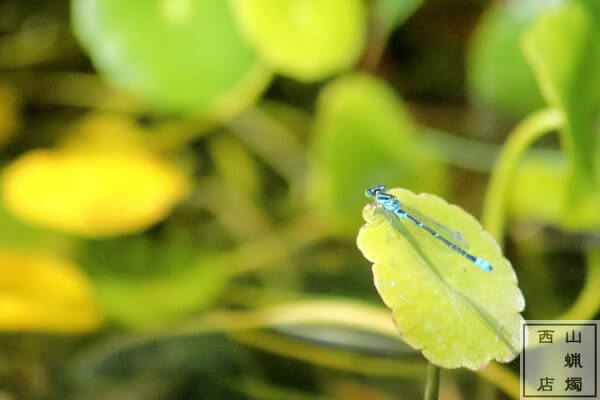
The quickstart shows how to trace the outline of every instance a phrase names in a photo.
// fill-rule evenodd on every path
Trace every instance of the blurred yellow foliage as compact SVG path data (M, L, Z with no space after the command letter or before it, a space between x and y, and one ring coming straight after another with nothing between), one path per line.
M88 280L76 266L65 260L47 255L39 255L0 248L0 289L2 294L0 298L0 330L19 331L76 332L93 330L101 324L102 316L94 301Z
M1 181L2 197L8 209L22 219L30 223L89 237L99 237L140 231L163 219L171 210L174 204L186 196L188 189L188 179L174 167L151 154L128 152L73 150L35 150L24 154L5 169Z
M358 61L363 51L366 27L366 11L362 0L243 0L230 1L233 13L245 37L267 64L271 66L275 71L301 81L314 81L323 79L348 68Z

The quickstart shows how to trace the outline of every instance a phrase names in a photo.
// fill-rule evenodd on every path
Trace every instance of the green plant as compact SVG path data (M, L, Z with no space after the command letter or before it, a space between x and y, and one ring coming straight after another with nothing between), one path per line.
M424 2L420 0L99 0L0 0L0 325L6 333L0 339L0 397L33 399L76 398L130 398L293 399L308 400L404 397L492 398L495 390L519 399L519 379L512 359L520 349L516 329L521 318L596 318L600 307L600 256L596 234L600 226L600 146L597 131L599 105L599 6L588 0L496 0L484 11L481 2ZM469 251L490 261L495 269L488 273L411 223L389 225L389 217L367 205L361 218L365 187L385 183L400 200L462 232L471 245ZM357 226L363 224L357 243L371 263L360 257L355 242Z
M600 156L596 133L600 104L597 65L600 55L600 46L595 38L600 31L597 5L574 1L546 11L523 33L523 50L547 102L552 108L535 112L523 120L509 137L498 158L485 199L483 219L484 226L499 243L503 242L505 221L511 192L515 175L524 178L533 171L531 164L518 175L520 160L525 151L542 135L559 129L567 162L560 164L560 182L556 174L546 172L552 159L542 157L535 166L537 176L547 176L555 185L547 187L558 206L545 208L546 212L533 214L536 219L561 226L568 230L596 230L600 208L598 171ZM357 242L365 257L372 262L375 284L384 302L393 310L394 320L404 340L422 352L435 365L451 368L461 366L478 369L492 357L506 361L518 354L519 311L523 310L524 302L517 288L512 296L504 292L516 282L511 266L494 278L478 271L472 271L466 282L462 280L465 261L457 257L453 262L432 246L432 241L411 226L392 228L384 215L377 215L375 208L368 206L363 212L367 224L360 231ZM411 192L392 191L400 200L436 217L476 240L492 240L490 249L499 252L499 247L487 232L474 232L455 210L435 197L415 196ZM464 305L497 331L507 328L513 335L499 342L506 344L507 356L496 356L498 350L487 346L481 336L474 331L478 321L466 320L460 309ZM581 294L580 299L566 315L588 317L598 310L599 302L588 300L589 285ZM522 191L536 189L532 186L521 186L521 192L513 196L515 205L525 206L521 199L532 199L532 209L546 200L538 193ZM436 398L439 374L435 366L430 365L426 398ZM499 305L498 311L516 311L508 321L494 319L497 314L483 312L489 304ZM504 289L487 287L504 273L511 277ZM498 295L508 303L503 305L499 299L478 299L478 295L472 292L473 285L488 296ZM593 249L590 253L590 281L595 282L596 270ZM470 351L471 339L477 341L481 361ZM477 43L479 53L493 50L489 43ZM475 249L491 260L497 259L478 244ZM508 76L510 84L520 86L521 76ZM456 332L470 332L462 344ZM452 353L452 337L459 343ZM516 104L515 109L522 110L529 106ZM390 241L390 229L395 230Z

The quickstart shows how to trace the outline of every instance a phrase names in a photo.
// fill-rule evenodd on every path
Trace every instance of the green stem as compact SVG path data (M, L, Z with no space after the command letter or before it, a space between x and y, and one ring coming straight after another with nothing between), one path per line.
M436 400L438 399L440 379L440 369L441 368L430 362L429 363L427 373L426 387L425 391L425 395L424 400Z
M511 181L521 156L534 141L543 135L562 126L564 122L564 114L559 110L550 108L536 112L528 117L517 126L510 135L497 161L493 171L485 198L482 221L484 228L494 236L500 245L502 245L504 231L505 207L507 196Z
M596 248L587 250L586 254L587 270L585 284L577 299L571 307L562 315L556 318L558 320L584 320L592 318L597 313L600 308L600 296L597 295L600 290L600 249Z
M364 62L365 68L369 71L375 71L380 61L389 38L394 29L401 25L420 7L424 0L405 0L400 2L396 0L378 0L374 6L372 14L372 30L367 48Z
M390 32L385 30L381 27L375 26L371 34L370 43L367 47L366 52L364 58L364 66L367 71L372 72L376 71L379 64L385 48Z

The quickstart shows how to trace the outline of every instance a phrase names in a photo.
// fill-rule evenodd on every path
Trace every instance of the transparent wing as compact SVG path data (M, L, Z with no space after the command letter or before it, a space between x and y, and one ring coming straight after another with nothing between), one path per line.
M415 209L402 204L400 209L410 215L441 235L455 245L465 250L469 249L469 244L461 233L448 227L432 218L425 215Z

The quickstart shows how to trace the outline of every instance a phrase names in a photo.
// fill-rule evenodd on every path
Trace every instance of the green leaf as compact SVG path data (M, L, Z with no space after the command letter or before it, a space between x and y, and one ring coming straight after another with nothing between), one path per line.
M92 277L100 304L108 318L127 326L153 326L182 317L193 311L200 310L210 305L225 288L230 276L227 272L224 255L209 251L200 251L195 244L179 240L176 242L151 240L143 235L105 240L90 241L81 248L80 263Z
M523 220L528 220L558 226L574 232L596 232L600 227L600 189L591 186L589 193L576 209L568 213L563 213L563 206L568 193L569 181L569 173L568 162L561 152L537 151L529 154L520 162L510 190L509 209L511 217Z
M421 351L428 360L444 368L466 367L472 369L483 369L492 358L504 363L512 360L519 352L520 311L524 310L524 299L517 285L517 278L509 261L504 258L498 245L489 233L485 232L476 220L459 207L450 205L440 198L429 194L416 195L404 189L389 190L400 202L418 210L462 233L470 245L469 252L490 262L494 269L490 272L482 271L465 258L450 250L422 229L409 222L395 223L392 227L387 216L378 208L368 204L363 210L363 217L368 223L362 227L358 235L357 243L366 258L373 263L374 282L384 303L393 310L393 318L400 334L408 344Z
M204 257L196 260L182 270L159 277L144 278L132 280L114 279L109 278L99 279L95 283L100 302L107 316L125 325L132 326L147 326L158 325L185 315L196 310L201 310L211 305L222 291L228 281L228 277L224 272L224 266L219 258Z
M153 105L167 111L193 112L214 117L228 116L253 102L265 87L270 77L251 48L246 45L236 27L225 0L166 0L73 0L72 13L74 30L81 42L89 53L95 65L105 77L118 86L134 92Z
M520 0L516 1L494 2L485 12L479 21L470 43L467 58L467 75L470 95L473 101L504 115L515 117L522 117L542 107L544 103L532 71L521 51L521 38L524 31L534 22L536 17L544 11L556 7L559 2L555 1Z
M302 81L310 81L319 80L352 66L360 57L364 43L366 24L365 8L362 0L232 0L231 2L238 20L248 39L268 64L276 71Z
M578 208L588 201L586 197L590 186L598 183L597 165L595 159L597 152L596 133L600 107L600 34L600 16L595 2L583 2L573 1L557 9L547 13L526 33L523 39L524 51L534 71L544 97L549 104L564 111L567 121L561 133L562 144L569 158L570 170L568 195L563 206L564 212Z
M309 189L310 202L317 212L335 220L350 231L359 223L356 212L364 203L364 188L385 182L404 186L416 191L432 191L443 195L446 188L446 172L442 165L433 160L432 152L416 137L416 129L407 112L403 103L385 82L366 74L351 74L329 84L319 96L314 132L310 150L312 155L310 168Z

